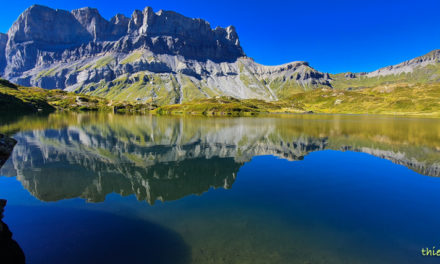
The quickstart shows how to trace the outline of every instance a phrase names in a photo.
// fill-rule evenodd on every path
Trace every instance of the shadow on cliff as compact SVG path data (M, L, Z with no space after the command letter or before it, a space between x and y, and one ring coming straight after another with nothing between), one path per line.
M178 233L159 225L143 219L135 219L111 213L58 207L49 205L45 206L30 207L22 206L9 208L8 212L16 218L14 226L14 237L21 245L26 254L27 260L31 263L139 263L164 264L185 264L190 262L191 252L189 247Z

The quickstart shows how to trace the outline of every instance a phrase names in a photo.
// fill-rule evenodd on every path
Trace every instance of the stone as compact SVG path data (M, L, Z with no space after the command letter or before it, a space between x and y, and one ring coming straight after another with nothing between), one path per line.
M15 145L16 145L17 141L11 138L7 137L2 134L0 134L0 168L1 168L3 164L4 164L11 154Z
M12 233L7 225L3 221L3 215L4 209L7 203L7 201L3 199L0 199L0 262L3 263L25 264L25 256L23 251L19 245L16 241L12 239Z

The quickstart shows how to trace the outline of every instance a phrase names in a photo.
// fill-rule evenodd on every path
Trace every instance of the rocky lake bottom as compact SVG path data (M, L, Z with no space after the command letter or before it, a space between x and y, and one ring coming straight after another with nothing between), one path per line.
M55 114L47 116L27 116L0 120L0 132L11 136L18 141L11 156L0 170L0 198L8 200L3 219L25 254L27 263L288 263L438 263L438 257L422 256L422 248L440 247L440 238L438 203L440 197L440 119L430 119L359 115L281 115L266 117L228 118L129 116L106 114Z

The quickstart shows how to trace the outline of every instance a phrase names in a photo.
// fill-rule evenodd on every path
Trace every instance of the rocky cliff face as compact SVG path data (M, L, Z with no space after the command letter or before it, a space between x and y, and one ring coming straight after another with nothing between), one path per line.
M0 74L10 81L27 86L37 86L49 89L62 89L120 100L147 102L153 101L158 104L181 103L190 100L225 95L242 99L253 98L268 100L275 100L288 97L294 93L320 88L341 89L354 89L372 87L394 83L423 83L440 81L440 50L434 51L426 55L393 66L389 66L370 73L353 73L329 74L320 72L312 68L305 62L294 62L278 66L266 66L258 64L246 56L241 46L237 32L233 26L212 28L209 23L201 19L189 18L171 11L161 11L155 12L148 6L143 11L137 10L129 17L119 14L108 20L104 19L95 8L84 8L72 11L56 10L42 6L34 5L26 10L11 27L7 34L0 34Z
M331 84L334 88L341 89L364 88L383 86L402 83L406 84L435 83L440 82L440 50L433 50L427 54L398 64L385 67L369 73L346 73L330 75L331 80Z
M181 55L189 59L194 59L220 61L234 60L244 55L239 42L237 34L233 27L211 29L209 23L200 19L190 19L176 13L162 10L155 14L149 6L142 11L135 11L130 19L122 15L117 15L108 21L101 17L97 9L85 8L71 11L57 10L42 6L34 5L25 11L12 26L8 32L9 40L7 47L8 66L4 72L14 71L22 72L52 61L75 61L84 56L92 56L104 52L123 52L128 53L138 48L143 47L157 53L176 55ZM25 59L25 63L18 63L21 59Z
M0 35L0 71L5 78L22 85L31 86L38 86L49 89L57 88L126 100L156 101L160 103L177 103L192 99L223 95L245 98L276 99L289 93L291 89L298 90L312 89L318 87L329 87L329 76L312 69L306 62L296 62L280 66L272 67L260 65L245 56L235 28L231 26L224 28L218 27L213 29L209 23L201 19L192 19L170 11L154 12L149 6L142 11L136 10L129 19L120 13L108 21L102 17L96 9L84 8L72 11L56 10L42 6L34 5L21 14L6 35Z

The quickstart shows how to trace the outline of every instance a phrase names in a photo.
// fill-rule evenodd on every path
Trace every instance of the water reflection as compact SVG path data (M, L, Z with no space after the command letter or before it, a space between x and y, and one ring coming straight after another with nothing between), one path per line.
M440 122L436 120L364 116L324 116L320 115L258 118L185 118L142 116L126 116L102 114L54 114L47 117L26 117L14 122L9 122L0 126L0 131L13 135L19 141L10 159L1 171L1 175L14 176L37 198L44 201L51 201L79 197L95 202L103 201L108 194L113 192L123 195L135 194L139 200L145 200L152 204L158 200L164 201L175 200L191 194L200 194L212 188L230 188L241 166L256 156L271 155L290 160L300 160L312 152L326 149L363 152L391 161L428 176L440 176Z

